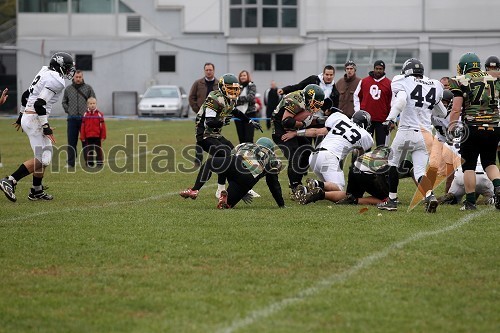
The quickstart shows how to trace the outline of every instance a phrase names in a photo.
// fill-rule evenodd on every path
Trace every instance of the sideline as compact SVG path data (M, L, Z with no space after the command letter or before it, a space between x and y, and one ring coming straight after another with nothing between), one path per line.
M433 231L421 231L401 241L393 243L382 250L371 254L358 261L354 266L343 272L335 274L317 282L311 287L304 289L293 295L276 302L272 303L265 307L251 312L244 318L234 320L229 326L216 330L217 333L230 333L240 329L244 328L270 316L290 306L306 300L306 298L314 296L338 283L346 281L350 277L363 269L368 267L389 255L391 251L402 248L406 245L415 241L428 237L451 231L460 227L468 223L474 219L484 214L493 210L495 208L488 208L465 216L452 225Z

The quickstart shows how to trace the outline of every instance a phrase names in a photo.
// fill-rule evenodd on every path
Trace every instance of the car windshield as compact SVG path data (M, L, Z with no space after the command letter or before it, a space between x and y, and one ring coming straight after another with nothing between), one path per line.
M159 87L157 88L152 88L148 89L144 96L144 98L177 98L179 97L177 89L172 87Z

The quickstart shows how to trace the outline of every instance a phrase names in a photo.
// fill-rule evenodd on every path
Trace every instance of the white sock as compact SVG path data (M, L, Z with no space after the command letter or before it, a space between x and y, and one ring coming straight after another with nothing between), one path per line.
M389 192L389 197L392 201L393 200L397 199L397 193L395 193Z
M225 190L225 184L220 185L222 184L218 184L218 190Z
M13 176L9 176L8 179L12 181L13 181L14 184L17 184L17 182L14 178Z

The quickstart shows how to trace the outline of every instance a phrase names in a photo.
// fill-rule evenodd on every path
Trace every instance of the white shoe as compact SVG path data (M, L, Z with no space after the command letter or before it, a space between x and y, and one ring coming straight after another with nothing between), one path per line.
M217 191L216 189L215 196L218 200L219 199L221 195L221 192L225 189L218 189Z
M251 190L248 191L248 194L252 196L253 198L257 198L262 196L258 194L258 193L251 189Z

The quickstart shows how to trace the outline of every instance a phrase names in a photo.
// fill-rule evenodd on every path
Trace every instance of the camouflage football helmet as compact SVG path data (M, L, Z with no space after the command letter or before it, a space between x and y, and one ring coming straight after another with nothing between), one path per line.
M220 77L219 81L218 86L219 91L227 98L231 100L235 100L239 97L241 89L238 78L235 75L231 73L227 73Z
M468 72L474 69L480 70L481 68L481 63L479 57L474 53L468 52L470 53L466 53L460 57L459 62L457 66L457 73L460 75L466 74Z
M311 112L316 112L320 110L324 102L325 96L324 92L318 85L314 84L308 84L303 90L305 101L306 108Z

